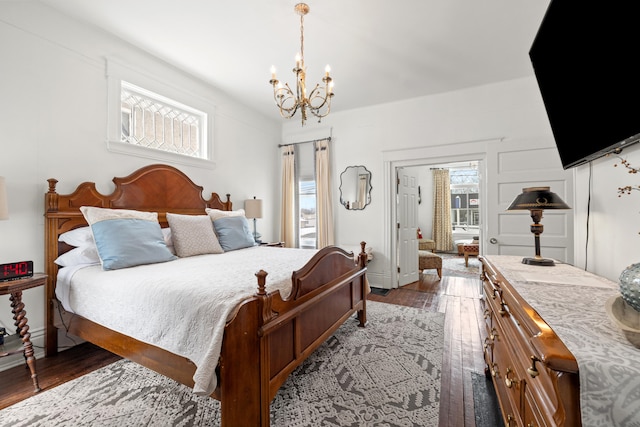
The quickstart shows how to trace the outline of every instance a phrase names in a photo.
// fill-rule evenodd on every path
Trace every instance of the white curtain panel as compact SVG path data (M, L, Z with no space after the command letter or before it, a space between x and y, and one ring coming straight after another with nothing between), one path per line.
M281 235L280 240L284 243L285 247L296 247L296 224L295 201L296 196L295 181L295 150L294 145L281 146L282 160L282 178Z
M316 226L317 246L319 249L334 244L335 240L334 235L334 228L332 199L332 190L330 168L330 148L329 139L315 142L316 156L315 154L316 184L316 209L317 221Z

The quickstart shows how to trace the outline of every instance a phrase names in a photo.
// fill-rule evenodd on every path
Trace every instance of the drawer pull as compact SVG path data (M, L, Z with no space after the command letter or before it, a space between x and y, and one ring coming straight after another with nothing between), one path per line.
M532 422L528 423L527 422L527 427L536 427L536 425Z
M484 312L484 319L486 319L490 317L490 311L489 309L485 309Z
M485 352L489 347L493 348L493 344L492 340L488 337L486 338L485 339L484 348Z
M500 309L498 312L501 316L505 316L503 315L507 314L506 308L507 304L503 301L505 300L501 300L500 305Z
M533 378L537 377L539 375L539 371L536 368L536 362L540 361L536 356L532 355L530 358L532 362L531 368L527 368L527 373Z
M498 365L495 363L494 362L491 366L491 375L494 377L499 377L500 374L499 373Z
M491 334L489 337L492 341L498 340L499 335L496 329L492 327Z
M506 427L510 427L512 425L511 422L516 420L515 419L510 413L508 416L507 414L507 422Z
M512 368L507 368L507 370L505 374L505 384L507 388L511 388L513 386L517 386L517 385L519 381L518 380L514 378L514 379L509 378L509 374L511 373L511 374L515 373L510 369Z

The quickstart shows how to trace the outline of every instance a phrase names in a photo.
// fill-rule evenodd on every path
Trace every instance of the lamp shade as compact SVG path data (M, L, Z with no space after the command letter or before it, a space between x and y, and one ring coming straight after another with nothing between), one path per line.
M262 218L263 213L262 212L262 200L254 198L245 200L244 204L245 214L246 218L254 219L258 218Z
M545 210L550 209L571 209L556 193L550 191L550 187L530 187L528 188L523 188L522 193L516 197L507 209L508 211L515 210L524 210L541 209Z
M5 183L5 178L0 176L0 220L5 220L9 218L9 217L6 188Z

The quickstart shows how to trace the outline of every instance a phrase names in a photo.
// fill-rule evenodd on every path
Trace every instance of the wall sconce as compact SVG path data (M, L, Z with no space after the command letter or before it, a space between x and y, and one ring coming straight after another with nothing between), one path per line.
M245 212L245 216L249 219L253 219L254 229L254 239L257 244L261 243L260 236L256 230L256 221L258 218L262 218L263 213L262 210L262 199L257 199L254 195L254 198L245 200L244 205Z
M7 199L6 187L5 182L5 178L0 176L0 220L4 220L9 219L9 215Z
M518 195L507 209L507 211L518 210L529 210L533 221L531 225L531 231L534 235L535 243L535 258L523 258L522 263L531 265L550 266L555 266L554 260L542 258L540 252L540 235L543 231L543 226L540 222L542 215L544 209L571 209L557 194L550 191L550 187L531 187L529 188L523 188L522 194Z

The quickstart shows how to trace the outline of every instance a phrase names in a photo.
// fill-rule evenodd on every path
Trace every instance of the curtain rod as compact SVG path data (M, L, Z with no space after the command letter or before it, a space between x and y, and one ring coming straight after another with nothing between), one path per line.
M284 146L293 145L303 144L308 143L314 143L320 141L326 140L331 141L331 137L326 137L324 138L317 139L306 141L297 142L286 144L278 144L279 149L280 148Z

